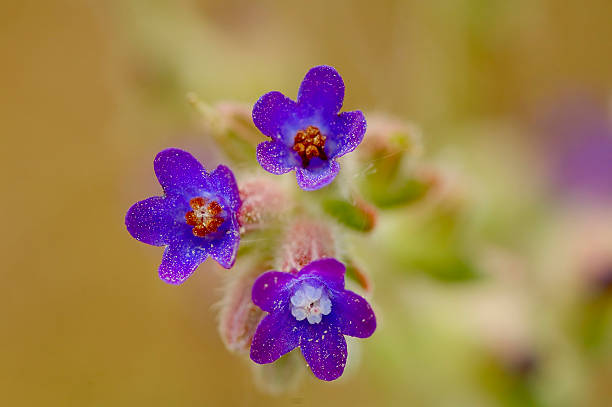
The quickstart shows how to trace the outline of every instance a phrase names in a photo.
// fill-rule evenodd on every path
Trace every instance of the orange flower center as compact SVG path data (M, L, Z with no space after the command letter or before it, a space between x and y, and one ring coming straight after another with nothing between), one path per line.
M225 220L222 214L223 210L219 203L215 201L200 197L197 197L190 200L190 205L193 210L185 214L186 224L193 226L193 235L200 237L204 237L211 233L215 233Z
M323 159L327 159L324 149L326 138L316 126L308 126L306 129L298 131L294 139L293 150L298 153L302 160L302 167L306 168L312 158L317 157Z

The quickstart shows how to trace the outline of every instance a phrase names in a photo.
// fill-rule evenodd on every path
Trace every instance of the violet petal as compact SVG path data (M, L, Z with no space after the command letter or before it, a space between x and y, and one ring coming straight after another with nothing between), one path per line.
M160 246L168 244L172 239L176 229L183 225L178 225L172 214L175 199L160 197L153 197L137 202L128 211L125 218L125 222L128 232L136 239L144 243L156 246Z
M259 276L254 282L252 290L252 299L254 304L260 307L263 311L271 312L278 309L283 303L283 299L289 300L283 296L283 292L291 281L295 280L295 277L290 273L275 271L269 271Z
M354 150L362 141L366 131L366 126L367 126L365 118L361 111L352 111L350 112L344 112L339 115L337 120L333 123L333 132L336 134L337 142L336 150L331 154L331 158L340 157Z
M279 312L267 315L259 324L257 328L251 344L250 357L254 362L261 364L269 363L273 362L299 345L301 329L296 323L295 319L291 314L287 308L284 312Z
M237 220L233 214L230 220L231 225L220 239L214 241L213 245L210 249L210 255L215 260L223 267L227 269L231 268L234 264L236 259L240 238L240 234L238 230Z
M322 160L316 158L311 161L309 168L296 168L296 174L297 182L301 189L306 190L306 191L319 189L331 183L338 173L340 169L340 165L334 160ZM320 164L315 166L315 161Z
M340 291L344 290L345 282L344 275L345 277L345 266L337 260L333 258L326 258L314 261L302 268L298 274L299 277L309 274L319 277L329 288Z
M296 108L296 103L279 92L275 91L265 94L257 100L253 108L252 116L255 125L263 134L276 140L282 140L281 129L290 118L294 115Z
M211 189L211 192L216 192L217 196L225 198L226 203L232 211L236 211L240 208L241 202L239 192L233 172L227 167L223 165L219 165L208 177L208 183Z
M350 291L344 291L333 296L333 310L336 323L340 328L343 334L355 337L366 338L372 335L376 328L376 319L373 311L369 303L362 297Z
M341 108L343 103L345 88L344 83L340 75L333 67L324 65L315 67L309 70L302 82L300 86L297 99L301 109L307 112L313 113L334 114L338 112Z
M257 145L257 159L260 165L267 171L273 174L279 175L284 174L292 170L298 164L295 159L291 154L291 150L281 142L277 141L266 141Z
M175 148L171 148L162 151L155 156L154 165L155 173L163 189L166 194L192 195L196 195L199 191L208 189L206 183L206 172L202 165L188 152Z
M182 284L206 258L208 254L206 249L202 248L195 248L188 245L171 245L166 248L163 254L162 262L159 268L159 275L162 280L171 284Z
M311 324L305 325L304 331L300 344L301 349L305 359L315 376L321 380L330 381L339 378L342 374L346 365L347 353L347 348L345 339L338 326L324 324L325 318L320 324Z

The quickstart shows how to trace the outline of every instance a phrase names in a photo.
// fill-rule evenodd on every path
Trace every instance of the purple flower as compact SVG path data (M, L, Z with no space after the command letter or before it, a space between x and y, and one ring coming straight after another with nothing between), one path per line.
M296 102L275 91L263 95L256 103L253 109L253 120L258 129L272 140L261 143L257 146L257 158L261 166L269 172L280 175L295 169L298 185L304 190L313 190L321 188L331 183L341 168L335 159L354 150L361 142L366 130L366 121L361 111L356 111L339 113L343 103L345 89L343 80L335 69L329 66L319 66L311 69L306 75L300 86Z
M550 144L546 146L548 155L554 159L555 180L563 192L572 197L580 199L609 202L612 197L612 124L609 120L605 106L587 97L575 97L557 105L548 121L547 129L551 138Z
M250 356L253 361L260 364L271 363L298 346L315 376L322 380L334 380L341 376L344 370L347 354L345 335L363 338L371 336L376 328L376 321L374 313L366 300L358 295L344 288L345 265L332 258L313 261L297 273L270 271L263 274L253 283L252 298L254 303L269 314L258 325L251 345Z
M163 197L152 197L136 203L128 210L125 221L128 232L137 240L155 246L166 246L159 270L160 278L169 284L182 284L209 255L225 268L231 268L235 261L240 238L237 216L241 203L235 179L231 170L221 165L208 175L202 165L188 152L174 148L161 151L154 160L154 170L165 194Z

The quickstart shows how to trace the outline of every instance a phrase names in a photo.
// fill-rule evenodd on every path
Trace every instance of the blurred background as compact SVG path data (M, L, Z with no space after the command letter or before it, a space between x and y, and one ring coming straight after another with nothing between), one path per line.
M463 406L609 406L612 402L612 66L612 3L606 0L574 1L318 1L305 2L176 0L166 1L26 0L0 3L0 76L3 192L0 204L3 221L0 356L0 402L12 406L209 406L366 405ZM375 284L371 300L380 322L377 332L348 356L355 363L338 382L322 383L308 374L295 390L279 395L267 394L253 380L249 361L226 350L217 332L217 309L227 272L208 261L180 288L163 284L155 273L162 251L131 239L122 221L131 203L160 192L152 170L153 155L170 145L189 149L210 168L226 159L202 132L201 117L186 101L190 91L206 102L235 101L252 105L261 94L276 89L294 98L304 73L319 63L336 66L347 86L344 110L362 109L367 117L381 112L418 129L423 151L418 162L443 180L435 198L381 210L377 227L368 236L347 231L346 241L354 252L378 254L360 259Z

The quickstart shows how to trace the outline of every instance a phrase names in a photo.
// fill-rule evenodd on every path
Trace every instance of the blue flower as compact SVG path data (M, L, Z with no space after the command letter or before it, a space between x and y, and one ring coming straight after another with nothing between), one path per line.
M258 100L253 109L253 120L258 129L272 140L261 143L257 146L257 159L264 169L274 174L283 174L295 169L298 185L304 190L315 190L330 184L341 169L336 159L354 150L361 142L366 130L366 121L361 111L355 111L339 113L343 103L345 87L342 79L336 70L329 66L319 66L311 69L306 75L300 86L296 103L277 91L267 93Z
M231 268L235 261L240 238L237 212L241 205L238 189L232 171L221 164L209 175L200 163L188 152L178 149L167 149L160 152L154 160L154 170L165 194L163 197L152 197L136 203L128 210L125 221L128 232L137 240L155 246L166 246L159 270L159 277L167 283L182 284L209 255L225 268Z
M342 376L347 358L347 349L344 335L366 338L372 335L376 328L376 318L367 300L344 288L345 265L332 258L328 258L312 262L296 273L270 271L263 274L254 282L252 293L252 301L263 310L269 313L258 325L251 345L250 356L254 362L262 364L273 362L296 347L300 347L303 355L315 376L322 380L334 380Z

